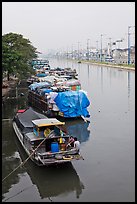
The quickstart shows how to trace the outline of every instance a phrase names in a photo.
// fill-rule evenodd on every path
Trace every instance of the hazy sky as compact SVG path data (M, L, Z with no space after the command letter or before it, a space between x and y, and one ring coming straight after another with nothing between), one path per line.
M51 49L58 50L67 50L78 49L78 45L81 48L86 48L88 40L89 46L100 47L101 41L101 34L103 34L102 39L103 47L110 41L115 41L124 38L123 42L119 44L120 48L123 46L127 47L128 26L131 26L130 30L131 34L131 44L134 40L135 32L135 2L2 2L2 35L11 32L24 35L22 37L29 39L34 47L36 47L41 52L45 53Z

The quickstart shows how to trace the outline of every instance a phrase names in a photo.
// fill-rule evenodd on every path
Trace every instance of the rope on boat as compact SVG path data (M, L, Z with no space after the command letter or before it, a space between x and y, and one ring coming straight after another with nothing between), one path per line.
M2 180L2 182L7 178L20 167L22 167L30 158L42 144L53 132L55 130L52 130L47 137L44 138L44 139L37 147L29 156L25 161L21 162L22 163L18 166L11 172Z

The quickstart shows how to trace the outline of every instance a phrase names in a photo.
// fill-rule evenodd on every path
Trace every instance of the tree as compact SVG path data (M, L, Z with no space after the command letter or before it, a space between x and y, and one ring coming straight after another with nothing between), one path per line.
M32 46L30 41L28 40L30 39L22 38L24 37L20 34L13 33L9 33L2 36L2 74L7 73L7 78L9 81L9 76L17 73L20 75L24 75L26 72L31 70L30 62L32 59L37 57L36 50L37 49L33 46Z

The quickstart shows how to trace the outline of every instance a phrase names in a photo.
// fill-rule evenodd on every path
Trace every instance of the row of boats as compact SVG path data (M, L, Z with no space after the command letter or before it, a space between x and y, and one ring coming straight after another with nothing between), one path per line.
M69 68L51 68L48 60L44 60L34 59L32 66L36 74L27 79L28 87L28 104L29 106L25 109L18 110L13 120L13 127L18 138L22 146L30 159L36 164L40 166L70 162L74 160L82 160L83 158L78 150L72 145L68 145L70 140L71 136L66 129L64 120L70 118L74 120L78 118L84 117L90 117L87 107L90 105L87 95L85 91L81 89L81 85L79 80L78 80L76 71Z

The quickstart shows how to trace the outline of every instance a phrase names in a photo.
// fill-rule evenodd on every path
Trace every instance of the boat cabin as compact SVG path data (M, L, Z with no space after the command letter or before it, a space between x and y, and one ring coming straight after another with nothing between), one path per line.
M32 120L33 126L33 130L34 134L38 137L47 137L50 133L53 129L56 137L57 136L61 135L62 132L61 127L66 124L63 122L61 122L55 118L48 118L46 119L42 119Z
M69 140L69 135L67 135L63 126L66 124L63 122L61 122L55 118L45 118L47 119L42 119L32 120L33 126L33 134L27 134L29 137L31 144L34 148L34 149L46 138L45 142L43 143L39 149L41 149L41 151L43 147L43 152L55 152L64 151L66 150L66 146Z

